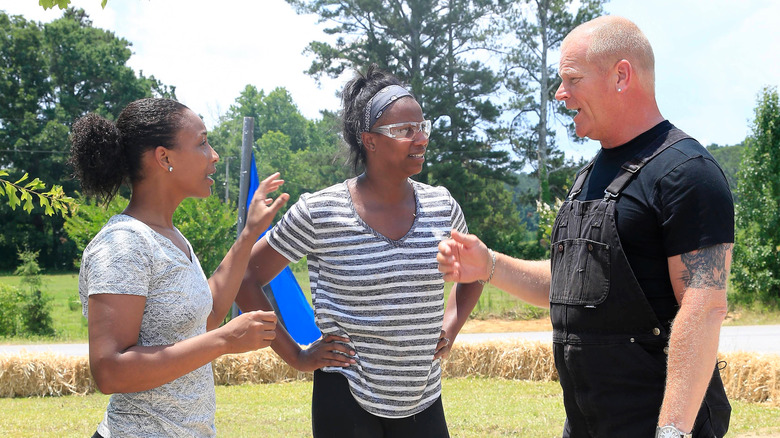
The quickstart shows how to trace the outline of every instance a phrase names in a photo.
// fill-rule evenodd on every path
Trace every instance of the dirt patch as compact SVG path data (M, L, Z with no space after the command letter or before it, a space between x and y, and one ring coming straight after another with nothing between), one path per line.
M469 319L462 328L461 333L494 333L517 332L551 331L552 327L549 317L531 320L517 320L487 319L483 320L479 319Z

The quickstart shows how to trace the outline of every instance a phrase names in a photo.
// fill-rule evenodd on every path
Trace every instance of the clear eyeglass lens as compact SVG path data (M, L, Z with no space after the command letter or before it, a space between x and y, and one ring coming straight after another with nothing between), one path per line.
M418 132L422 131L426 138L430 135L431 127L431 121L424 121L422 122L412 122L398 126L391 127L389 130L390 135L394 138L401 139L412 139L416 136Z

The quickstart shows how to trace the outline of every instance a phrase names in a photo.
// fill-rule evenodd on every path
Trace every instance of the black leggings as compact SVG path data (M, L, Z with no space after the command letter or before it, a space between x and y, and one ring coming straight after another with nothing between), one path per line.
M443 438L448 438L449 435L440 396L433 405L419 413L405 418L390 419L377 416L365 411L356 401L350 391L347 379L339 373L328 373L317 369L314 373L314 381L312 399L312 429L314 438Z

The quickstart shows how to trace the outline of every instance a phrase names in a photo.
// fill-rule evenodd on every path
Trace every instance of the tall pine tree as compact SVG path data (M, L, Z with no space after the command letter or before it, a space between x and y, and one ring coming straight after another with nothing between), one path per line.
M508 107L516 113L509 128L510 142L515 153L526 163L531 165L539 182L539 200L548 204L552 202L550 187L550 172L570 168L572 163L565 163L561 151L556 147L554 124L557 116L571 137L576 140L571 119L573 113L555 101L554 96L560 82L557 72L557 62L550 62L550 55L559 49L564 38L574 27L603 14L602 5L606 0L521 0L510 3L504 13L502 25L498 27L498 34L494 36L496 49L503 54L503 64L507 70L504 83L507 89L514 94Z
M349 68L365 70L370 63L376 63L408 84L420 103L426 116L435 123L426 155L426 165L419 178L426 183L446 186L461 204L473 231L478 233L502 217L501 229L509 229L517 225L517 215L507 196L489 196L490 193L506 191L501 182L514 182L513 165L507 152L495 150L493 146L497 139L495 124L500 113L491 98L499 87L499 81L492 68L477 59L483 28L496 19L496 0L446 0L368 1L348 0L286 0L300 12L320 15L320 21L333 25L325 32L339 36L335 44L313 41L306 50L315 56L308 73L316 77L325 74L336 78Z

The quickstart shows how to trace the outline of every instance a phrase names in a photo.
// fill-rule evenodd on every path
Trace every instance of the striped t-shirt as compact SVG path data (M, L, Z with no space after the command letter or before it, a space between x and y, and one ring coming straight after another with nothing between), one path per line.
M436 258L438 244L453 229L468 232L461 208L445 188L429 186L409 179L415 192L416 216L408 233L398 240L391 240L369 227L357 214L345 181L313 194L304 194L267 235L268 243L292 262L307 257L316 323L323 333L349 337L357 363L346 367L325 367L322 371L342 373L347 379L354 397L365 410L375 415L391 418L407 417L422 411L435 402L441 393L441 372L439 360L433 358L442 327L444 310L442 274L438 271Z

